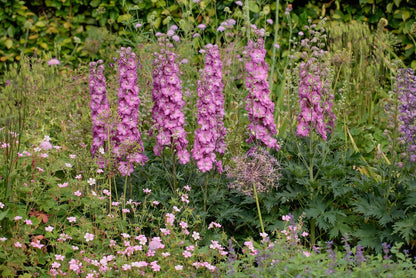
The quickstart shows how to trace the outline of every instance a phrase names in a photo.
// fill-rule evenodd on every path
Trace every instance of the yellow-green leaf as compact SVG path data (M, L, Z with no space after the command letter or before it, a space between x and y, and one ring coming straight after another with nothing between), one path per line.
M131 19L132 17L132 15L130 14L122 14L124 15L120 15L117 19L117 21L118 23L127 21Z
M9 50L13 45L13 41L11 39L7 39L5 43L5 45Z
M249 6L249 10L254 13L258 13L260 12L260 8L259 7L256 3L255 1L249 1L248 6Z
M403 21L406 21L409 17L410 19L411 13L411 12L407 10L402 10L401 12Z
M48 44L44 43L46 42L43 42L39 43L40 46L45 49L48 49Z
M35 26L40 27L45 27L46 25L47 24L43 21L37 21L35 24Z

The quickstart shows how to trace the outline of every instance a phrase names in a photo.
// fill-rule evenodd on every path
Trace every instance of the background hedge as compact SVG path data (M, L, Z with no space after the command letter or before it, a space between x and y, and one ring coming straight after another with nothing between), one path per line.
M143 34L165 31L169 25L178 24L185 34L200 23L208 24L208 28L205 32L206 37L215 36L216 28L226 17L242 17L242 13L233 0L218 1L214 0L203 0L197 4L190 0L57 0L32 0L28 1L8 0L0 0L0 62L0 72L4 71L9 63L20 59L22 53L31 56L54 51L69 63L77 64L83 59L95 59L104 54L106 48L138 43L135 26L138 22L144 26L139 30ZM249 0L250 19L259 26L266 26L265 20L269 18L275 19L276 6L279 6L279 14L281 18L288 4L293 6L292 17L295 24L295 31L306 23L308 18L313 20L326 15L330 20L348 22L353 20L370 24L371 29L375 29L382 18L387 19L386 29L390 30L397 37L397 52L407 65L416 68L415 44L416 28L416 0L361 0L346 4L351 1L332 0L326 1L259 1ZM285 24L280 24L279 29L282 39L287 31ZM272 35L276 26L271 25L268 30ZM270 35L268 44L270 48L274 37ZM285 48L285 42L281 42L281 47Z

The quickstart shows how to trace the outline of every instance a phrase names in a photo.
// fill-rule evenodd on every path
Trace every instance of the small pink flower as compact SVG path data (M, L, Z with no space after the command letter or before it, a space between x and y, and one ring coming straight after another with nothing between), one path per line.
M168 229L162 228L160 228L160 230L163 236L164 235L165 236L170 234L172 232Z
M152 268L154 272L156 272L160 271L161 267L157 264L157 261L153 261L155 262L149 263L151 264L151 268Z
M82 194L79 190L75 192L74 191L74 195L80 197Z
M46 228L45 226L45 231L50 232L52 232L54 229L55 228L51 226L47 226Z
M72 217L68 217L67 220L71 223L75 223L76 221L76 217L70 216Z
M127 264L125 264L122 266L122 270L127 271L127 270L131 270L131 265Z
M192 188L188 185L187 185L183 187L185 190L190 191L191 189Z
M65 256L63 255L55 254L55 259L58 261L63 261L65 258Z
M143 192L146 194L150 194L151 193L151 189L147 188L142 190L144 191Z
M84 237L87 242L90 241L94 240L94 235L90 233L86 233Z
M183 252L183 256L186 258L188 258L192 256L192 253L186 250Z
M14 219L16 221L18 221L22 219L22 217L20 216L15 216Z
M15 242L14 245L16 248L21 248L22 246L23 245L19 242Z
M46 245L42 244L41 244L39 240L34 240L34 241L29 244L32 246L32 247L40 249Z
M59 65L60 63L60 61L58 59L54 58L53 58L48 61L48 65Z
M48 150L53 148L52 144L48 141L42 141L40 144L40 148L44 150Z
M215 227L217 228L221 228L222 227L221 224L215 222L211 222L208 227L208 229L211 229Z
M178 271L183 270L183 266L181 265L176 265L175 267L175 271L176 270Z
M200 234L199 233L194 231L192 235L192 236L195 241L199 239L200 239Z
M260 236L263 238L267 238L268 236L268 234L266 233L260 233Z
M24 219L24 223L29 226L33 224L31 220L30 219L26 219L25 221Z
M306 237L310 234L309 233L305 231L301 234L302 237Z
M68 185L68 183L66 182L62 184L58 183L58 187L61 188L67 187Z
M103 194L104 194L108 196L112 195L111 194L109 190L105 189L103 190Z
M188 226L188 224L186 222L182 221L179 223L179 225L182 229L186 229Z
M306 257L310 257L311 255L311 253L307 251L303 251L303 253Z
M44 169L43 169L39 167L35 167L37 168L39 172L44 172Z

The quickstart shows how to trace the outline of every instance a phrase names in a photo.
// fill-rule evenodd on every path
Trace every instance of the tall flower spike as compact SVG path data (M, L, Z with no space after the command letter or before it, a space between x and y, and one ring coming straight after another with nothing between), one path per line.
M120 118L120 121L117 126L117 130L115 138L116 145L114 150L118 157L119 161L119 171L124 175L130 175L133 171L133 163L139 163L143 166L148 159L143 153L144 148L140 132L137 125L138 121L140 101L139 96L139 88L137 85L137 65L135 53L129 48L122 47L120 53L120 57L118 61L119 69L119 83L120 85L118 95L119 100L118 109L118 114Z
M397 91L399 99L401 103L399 108L401 113L399 117L401 124L400 130L402 134L402 141L406 142L409 158L411 162L416 162L416 95L416 78L412 69L408 68L409 69L399 69L397 79Z
M324 65L320 65L316 58L312 57L308 61L300 63L299 68L300 70L299 75L300 79L299 86L299 103L301 108L301 112L298 116L297 136L304 137L309 135L310 131L315 128L325 141L327 138L327 132L334 128L335 116L331 111L334 96L330 94L328 84L324 84L323 69Z
M264 48L264 42L263 38L258 38L257 42L249 41L245 49L245 53L249 60L246 64L247 77L246 80L246 86L249 91L248 95L246 98L246 109L248 112L248 116L250 123L248 127L250 135L246 142L249 144L258 140L268 147L276 149L278 151L280 147L277 142L272 136L277 134L276 124L273 117L275 105L270 99L270 93L269 84L267 80L268 66L264 59L266 52Z
M104 146L104 142L108 139L108 132L105 118L109 116L110 110L110 106L109 101L107 97L106 90L106 80L104 74L105 65L104 67L101 60L90 63L90 68L89 83L91 99L90 106L93 125L92 130L93 138L93 142L90 151L93 157L98 157L101 155L97 155L97 151L99 148ZM98 164L99 162L101 168L105 166L102 159L98 159Z
M173 146L177 153L178 159L181 164L185 164L189 162L190 156L186 148L188 143L186 136L186 132L184 128L185 118L182 109L185 104L182 93L181 81L179 77L179 68L175 61L176 56L173 52L162 48L159 53L155 53L153 77L152 99L154 103L152 111L152 117L154 125L154 130L158 130L157 138L157 142L154 148L154 154L160 156L164 146ZM162 40L165 38L159 38Z
M215 163L219 172L222 172L222 165L221 161L217 160L215 152L223 155L226 147L225 142L226 128L224 127L223 118L225 114L224 109L224 102L222 76L222 64L219 51L217 45L209 44L205 46L206 51L205 62L205 68L200 71L201 79L197 81L197 91L199 97L197 101L198 115L197 120L200 127L195 132L195 136L194 145L192 151L192 155L195 160L200 171L206 172L212 169L212 164Z

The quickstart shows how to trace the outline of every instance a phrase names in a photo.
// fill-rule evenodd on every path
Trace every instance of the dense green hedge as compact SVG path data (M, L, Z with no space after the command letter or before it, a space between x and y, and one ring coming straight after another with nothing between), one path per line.
M5 63L0 63L0 71L4 70L6 64L20 59L21 53L29 55L38 55L43 51L49 52L58 49L60 56L75 64L81 59L93 59L100 55L99 49L135 43L134 35L136 31L134 27L137 23L143 24L142 32L156 32L174 24L179 25L185 34L201 22L210 26L204 33L213 36L219 23L227 17L242 17L243 10L232 0L219 1L213 0L201 0L198 4L191 0L178 0L174 1L162 0L32 0L28 1L8 0L0 0L0 61ZM250 19L255 23L266 27L265 20L269 18L275 19L276 6L279 2L279 16L281 17L288 4L293 6L293 20L295 24L295 30L306 23L307 18L315 19L326 15L332 20L349 21L353 20L369 22L375 29L381 18L386 18L388 22L387 28L397 36L399 53L406 63L416 68L415 42L416 32L416 2L412 0L361 0L354 5L341 0L325 1L311 0L306 5L301 1L264 1L259 5L259 1L249 0ZM279 26L280 32L287 31L284 23ZM273 26L268 26L269 32L273 33ZM283 41L280 46L285 46Z

